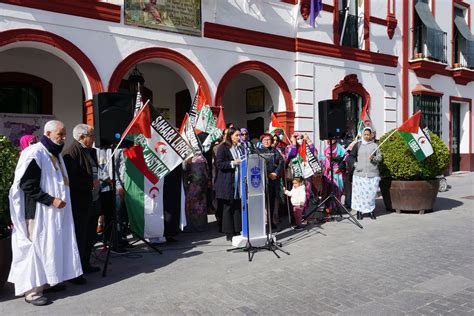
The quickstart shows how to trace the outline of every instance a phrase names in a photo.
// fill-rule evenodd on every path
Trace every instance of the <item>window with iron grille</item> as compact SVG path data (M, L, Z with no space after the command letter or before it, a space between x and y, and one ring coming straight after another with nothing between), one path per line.
M421 123L422 128L426 127L440 137L441 137L442 129L441 118L442 120L441 109L441 96L436 96L423 94L413 95L414 107L414 113L421 109Z

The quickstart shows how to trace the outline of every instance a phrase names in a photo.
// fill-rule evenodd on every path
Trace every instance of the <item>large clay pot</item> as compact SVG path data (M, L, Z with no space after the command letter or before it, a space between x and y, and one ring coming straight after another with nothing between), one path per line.
M12 259L11 240L10 236L9 238L1 239L0 240L0 288L3 287L7 280L10 270L11 263Z
M421 214L428 210L432 210L438 193L439 183L439 179L429 180L409 181L385 179L382 179L380 183L380 187L384 202L387 210L395 210L398 214L401 211L417 211Z

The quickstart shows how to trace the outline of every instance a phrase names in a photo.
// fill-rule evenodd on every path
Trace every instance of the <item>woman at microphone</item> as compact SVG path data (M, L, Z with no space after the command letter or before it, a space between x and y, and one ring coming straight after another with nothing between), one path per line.
M239 144L241 133L239 129L235 127L230 127L227 131L226 137L224 141L219 147L216 154L216 158L217 174L215 184L216 197L218 202L218 211L222 216L222 230L226 235L227 240L231 241L233 236L239 235L242 227L241 218L241 201L239 187L240 180L239 177L240 173L239 168L241 164L241 158L243 151Z

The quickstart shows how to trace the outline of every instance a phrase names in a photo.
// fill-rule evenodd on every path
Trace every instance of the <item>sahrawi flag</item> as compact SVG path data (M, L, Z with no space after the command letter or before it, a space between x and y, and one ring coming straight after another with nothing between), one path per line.
M269 127L269 133L273 136L276 130L282 130L280 131L284 133L284 129L283 127L278 120L274 114L273 112L271 115L271 121Z
M401 125L398 129L398 131L405 141L417 160L422 161L433 153L433 149L429 138L420 127L420 118L421 112L419 111Z
M310 146L304 140L303 143L299 146L297 156L291 160L291 166L293 173L293 177L302 177L306 179L317 173L321 172L321 168L314 155L311 151Z
M124 134L138 144L133 151L125 151L127 157L125 177L126 203L132 229L138 234L145 238L158 237L163 236L164 223L163 218L163 178L192 154L192 149L189 145L169 123L161 115L157 115L150 123L150 115L147 101L132 121Z
M195 155L199 155L203 153L202 152L201 148L202 146L198 138L197 138L194 130L189 119L189 115L186 113L180 128L180 134L191 146L193 150Z
M212 112L208 105L204 105L199 112L196 124L195 129L208 134L208 135L202 144L202 148L203 152L207 152L210 148L213 143L222 136L222 129L218 128Z
M368 112L368 105L365 105L362 109L358 124L357 133L358 136L362 137L363 131L365 128L366 127L370 127L372 126L372 122Z
M191 124L193 128L196 127L196 123L197 121L198 115L204 105L208 105L208 103L200 85L199 85L191 106L189 113L189 119Z

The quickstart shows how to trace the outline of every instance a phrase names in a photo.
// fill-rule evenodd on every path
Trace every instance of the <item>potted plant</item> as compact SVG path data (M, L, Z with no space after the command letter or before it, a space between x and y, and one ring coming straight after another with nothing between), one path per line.
M449 150L442 140L435 134L430 131L429 134L434 153L421 161L417 160L400 134L396 132L380 147L383 157L383 161L379 164L381 179L380 186L385 206L389 210L395 210L398 214L401 210L410 211L418 211L421 215L426 210L432 210L437 196L439 185L439 176L443 174L449 163ZM393 132L391 131L382 136L380 140L381 143Z
M18 157L18 151L8 139L8 138L0 134L0 217L0 289L5 283L9 273L12 258L11 247L11 230L12 226L10 218L8 194L14 177L14 173Z

